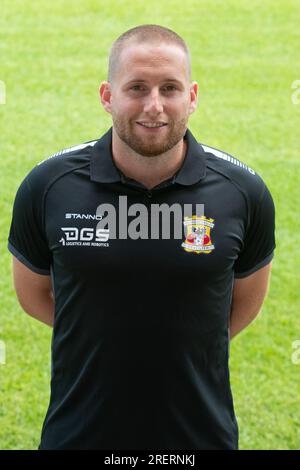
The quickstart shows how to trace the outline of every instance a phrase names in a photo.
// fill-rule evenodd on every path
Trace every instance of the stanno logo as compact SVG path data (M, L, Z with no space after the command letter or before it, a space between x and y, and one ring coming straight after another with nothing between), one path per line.
M67 219L72 219L91 220L102 220L102 215L100 214L93 215L89 214L68 213L67 213L65 215L66 220Z

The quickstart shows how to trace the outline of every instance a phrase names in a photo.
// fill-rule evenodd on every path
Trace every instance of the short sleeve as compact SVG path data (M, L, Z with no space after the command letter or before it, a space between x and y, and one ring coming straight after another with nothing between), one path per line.
M251 211L243 248L234 266L234 278L242 278L246 277L270 263L274 255L274 250L276 246L275 239L275 206L271 195L266 185L264 183L264 189L261 197L259 201L257 201Z
M39 274L50 275L51 254L42 225L42 210L40 209L42 201L40 201L38 195L33 196L27 176L23 181L18 190L15 198L11 223L8 240L8 249L16 258L30 269Z

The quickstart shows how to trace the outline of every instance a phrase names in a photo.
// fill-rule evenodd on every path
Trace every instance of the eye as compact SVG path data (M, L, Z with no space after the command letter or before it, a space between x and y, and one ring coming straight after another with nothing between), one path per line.
M140 91L142 87L139 85L135 85L131 87L131 90L136 91Z
M171 91L176 90L176 87L173 85L168 85L164 87L167 91Z

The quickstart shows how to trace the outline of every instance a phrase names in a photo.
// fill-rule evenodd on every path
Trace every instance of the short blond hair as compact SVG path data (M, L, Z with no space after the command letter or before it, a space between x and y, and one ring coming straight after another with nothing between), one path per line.
M111 48L109 56L108 75L108 81L112 83L116 75L117 70L121 53L126 46L125 44L133 41L139 43L160 43L162 42L170 44L175 44L182 48L186 55L187 59L189 80L191 80L191 62L189 49L184 40L175 32L168 28L159 25L151 24L145 24L132 28L125 32L115 40Z

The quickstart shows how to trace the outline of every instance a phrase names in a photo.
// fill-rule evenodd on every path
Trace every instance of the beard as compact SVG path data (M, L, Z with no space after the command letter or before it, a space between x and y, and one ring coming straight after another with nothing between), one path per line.
M112 113L113 126L119 138L133 150L133 151L142 156L149 157L155 157L164 153L170 150L181 141L185 134L187 128L188 116L185 117L177 121L170 120L165 130L162 130L162 135L149 134L142 137L138 131L136 121L131 122L119 117L114 113Z

